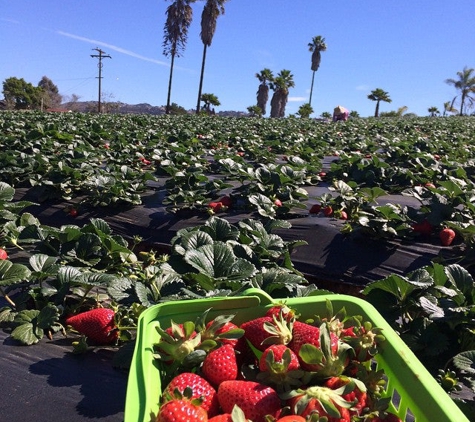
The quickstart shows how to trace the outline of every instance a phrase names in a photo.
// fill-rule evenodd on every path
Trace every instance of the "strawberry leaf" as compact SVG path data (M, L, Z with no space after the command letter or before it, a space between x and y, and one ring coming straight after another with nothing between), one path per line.
M475 350L468 351L462 352L456 355L453 359L454 366L458 369L466 372L472 375L475 375Z

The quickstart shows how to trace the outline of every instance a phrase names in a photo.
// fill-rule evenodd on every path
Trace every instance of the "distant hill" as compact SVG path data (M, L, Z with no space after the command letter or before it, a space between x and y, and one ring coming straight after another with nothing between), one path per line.
M165 106L153 106L147 103L134 104L130 104L118 102L112 103L104 103L102 106L103 112L109 113L130 114L141 114L160 115L165 114L166 108ZM65 110L70 110L78 112L93 112L97 111L97 101L85 101L83 102L79 101L77 102L69 102L61 104L61 108ZM249 115L245 112L233 111L220 111L215 114L219 116L236 117L241 117ZM188 110L188 114L193 114L195 110Z

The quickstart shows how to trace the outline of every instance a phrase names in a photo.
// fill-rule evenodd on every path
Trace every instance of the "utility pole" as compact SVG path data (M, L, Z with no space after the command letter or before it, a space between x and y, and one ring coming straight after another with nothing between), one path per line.
M97 58L99 59L98 64L99 73L98 80L98 112L100 115L101 111L101 89L102 69L103 65L102 60L104 58L111 58L111 56L106 54L105 53L105 52L98 48L96 48L92 50L94 50L98 52L98 54L92 54L91 57L93 58Z

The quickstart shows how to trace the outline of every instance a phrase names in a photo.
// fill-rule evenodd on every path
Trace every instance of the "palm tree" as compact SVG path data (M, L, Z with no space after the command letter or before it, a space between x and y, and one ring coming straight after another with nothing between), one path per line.
M293 79L293 76L289 70L283 69L271 83L270 87L274 92L271 101L271 113L270 117L285 117L285 108L288 100L289 88L294 87L295 83Z
M455 96L451 102L450 101L446 102L443 104L444 106L443 116L446 116L446 113L458 113L458 110L454 107L454 103L455 103L456 98Z
M205 93L201 95L200 100L204 102L203 109L204 110L205 110L207 114L214 114L214 109L212 112L211 108L211 105L216 106L222 105L221 104L217 96L213 94L209 93Z
M440 115L440 113L437 107L435 106L433 106L428 108L428 112L430 113L430 117L434 117L438 115L439 113Z
M314 111L310 104L309 103L305 103L300 106L298 111L297 113L300 117L301 118L309 118L309 117L313 112Z
M391 98L390 98L388 93L383 90L379 88L378 88L370 92L367 98L373 101L376 101L376 105L374 117L378 117L379 115L379 106L381 101L391 103Z
M262 110L259 106L255 105L247 107L247 110L251 118L252 117L262 117L263 115Z
M327 47L325 43L325 39L321 36L316 36L312 38L312 42L308 44L309 51L312 52L311 65L311 70L313 71L312 76L311 87L310 92L309 103L307 104L311 105L313 90L315 73L318 69L320 65L321 59L321 51L326 51Z
M450 78L445 81L448 84L452 85L461 92L461 101L459 115L462 116L464 109L465 101L468 100L473 103L474 99L471 94L475 93L475 75L473 75L475 68L469 68L465 67L462 71L457 72L458 79L454 79Z
M273 74L271 70L265 67L260 73L256 73L255 76L259 79L260 83L257 93L257 105L261 110L262 115L266 115L266 109L269 93L269 87L268 82L272 82L274 78Z
M220 15L225 13L224 3L228 0L207 0L203 10L201 20L201 31L200 36L204 46L202 60L197 106L196 113L198 114L200 109L200 105L203 81L206 58L207 47L211 46L214 35L216 29L217 19Z
M188 31L192 21L192 8L190 4L196 0L175 0L167 9L166 13L167 17L164 27L163 54L167 57L171 56L171 61L169 79L166 111L167 115L170 111L170 105L173 70L175 57L179 57L186 46Z

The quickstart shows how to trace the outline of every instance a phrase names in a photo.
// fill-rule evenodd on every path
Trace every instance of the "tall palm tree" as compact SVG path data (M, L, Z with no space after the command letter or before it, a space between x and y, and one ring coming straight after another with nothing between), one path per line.
M279 73L270 84L270 88L274 91L271 101L271 112L270 117L285 117L285 108L288 100L289 88L294 87L295 83L293 79L293 75L291 74L290 70L283 69Z
M470 68L465 67L462 71L457 72L458 79L451 79L453 78L446 79L446 83L454 86L458 90L460 90L461 102L459 114L461 116L463 115L465 102L467 100L473 103L474 99L471 95L475 93L475 75L473 75L475 68Z
M430 113L430 117L434 117L438 115L439 113L440 115L440 113L437 107L435 106L433 106L428 108L428 112Z
M454 106L454 102L455 104L456 97L454 97L452 101L445 102L443 105L444 105L443 117L444 115L445 117L447 113L458 113L458 111Z
M373 101L376 101L376 105L374 117L378 117L379 115L379 106L381 101L382 101L390 103L392 101L387 92L379 88L378 88L370 92L367 98Z
M312 76L311 87L310 92L309 103L307 104L311 105L313 90L315 73L319 68L321 60L321 51L326 51L327 47L325 43L325 39L321 36L316 36L312 38L312 42L308 44L309 51L312 52L311 65L311 70L313 71Z
M269 94L269 87L268 82L272 82L274 78L273 73L270 69L266 68L260 71L260 73L256 73L255 77L259 79L260 83L257 93L257 105L261 110L262 115L266 115L266 108L268 100Z
M207 47L211 46L214 35L216 29L217 19L220 15L225 13L224 3L228 0L207 0L203 10L201 20L201 31L200 36L204 47L203 51L201 71L196 112L198 114L200 110L200 105L203 81L206 58Z
M173 70L175 57L179 57L184 50L187 42L188 30L191 24L193 12L191 5L195 0L175 0L167 9L166 14L167 18L164 27L163 54L167 57L171 57L171 61L169 79L166 112L168 115L170 111L170 105Z

